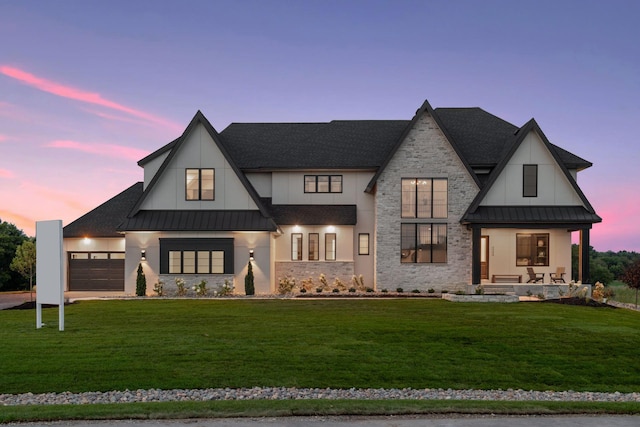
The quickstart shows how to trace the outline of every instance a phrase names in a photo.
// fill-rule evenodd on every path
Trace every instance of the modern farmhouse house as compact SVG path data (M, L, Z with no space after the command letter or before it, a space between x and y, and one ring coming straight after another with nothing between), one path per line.
M337 278L350 284L353 276L362 276L365 286L380 289L454 289L499 279L527 282L527 268L545 274L545 281L561 266L571 278L571 232L580 232L581 260L578 276L587 283L589 276L588 253L591 224L602 221L577 184L577 172L592 166L589 162L549 142L534 119L519 128L479 108L432 108L426 100L411 120L377 120L333 121L326 123L233 123L219 134L201 112L197 112L181 136L137 162L144 170L144 182L137 183L63 228L67 290L116 291L135 294L136 268L142 263L150 294L156 280L172 283L180 277L190 284L205 279L213 289L227 280L234 282L237 293L243 293L247 264L251 261L257 294L275 293L279 280L286 277L300 280L324 274L330 283Z

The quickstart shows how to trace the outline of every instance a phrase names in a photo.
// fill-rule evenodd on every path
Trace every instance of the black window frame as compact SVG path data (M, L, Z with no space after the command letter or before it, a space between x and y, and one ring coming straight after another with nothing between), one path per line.
M370 234L368 233L359 233L358 236L358 255L370 255ZM366 237L366 252L362 251L361 238Z
M207 274L234 274L234 238L160 238L160 274L200 275ZM211 253L220 251L224 253L224 271L221 273L212 273ZM180 256L181 264L180 273L169 273L169 252L180 252ZM206 252L209 251L209 273L204 273L198 272L198 252ZM194 273L184 273L184 252L195 252L195 264Z
M292 233L291 236L291 260L294 261L302 261L303 259L303 233ZM294 258L294 251L293 253L294 245L294 239L297 239L299 243L299 247L297 249L296 255Z
M401 204L400 208L401 218L432 219L448 219L448 204L449 200L448 193L448 178L429 178L403 177L401 180ZM434 181L444 181L446 190L446 201L444 209L445 216L435 216L436 208L434 201ZM429 210L428 214L421 214L422 210L420 209L419 198L420 193L419 190L418 181L430 181L430 187ZM406 193L404 190L404 181L414 181L413 186L413 200L405 201ZM412 206L413 214L409 215L405 215L404 209L405 205Z
M215 173L215 168L185 168L185 201L215 201L215 180L216 182ZM188 176L190 171L198 171L198 198L189 198L189 191L187 187L188 183ZM205 171L212 171L213 186L212 190L212 198L203 198L203 187L202 172Z
M337 259L337 233L333 232L331 233L325 233L325 261L336 261ZM329 246L331 245L328 245L330 236L333 236L334 249L332 255L333 256L327 256L332 254L329 251Z
M523 193L523 197L530 198L538 197L538 164L523 164L523 185L522 189Z
M343 192L343 175L304 175L304 193L318 193L322 194L333 193L335 194ZM327 191L319 191L319 178L327 178ZM339 191L333 191L333 185L339 183ZM307 189L307 183L313 184L313 189Z
M551 264L549 262L550 242L551 244L550 233L516 233L516 267L530 266L547 267ZM529 239L528 243L523 240ZM525 263L526 259L530 260Z
M448 224L444 223L401 223L401 228L400 243L401 247L400 260L402 264L448 264ZM429 241L432 243L419 243L420 233L423 227L427 227L430 232ZM434 254L441 254L437 250L440 245L444 245L444 260L439 257L434 261ZM444 243L440 243L437 238L440 236L436 231L444 228ZM428 247L428 251L422 252L422 251Z
M319 252L320 248L319 233L309 233L308 236L308 260L311 261L319 261L320 254ZM315 236L315 240L314 245L312 245L312 236ZM316 256L312 256L312 248L314 251Z

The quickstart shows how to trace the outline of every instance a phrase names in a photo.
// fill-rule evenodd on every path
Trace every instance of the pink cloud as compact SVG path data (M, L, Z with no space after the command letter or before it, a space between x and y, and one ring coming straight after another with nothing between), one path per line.
M14 224L17 228L21 230L26 234L30 236L35 236L35 220L32 218L10 211L4 210L0 210L0 220L8 222Z
M173 130L181 130L182 127L172 122L145 112L132 108L104 98L98 93L89 92L42 78L16 68L8 66L0 66L0 73L17 80L24 84L54 95L86 103L100 106L125 113L143 120L164 126Z
M0 169L0 178L6 178L10 179L15 177L14 173L12 171L4 169Z
M135 148L111 144L91 144L68 140L56 140L45 145L44 147L69 149L97 155L128 159L136 161L148 155L149 152Z
M66 192L29 182L23 182L20 187L25 193L31 196L36 195L40 196L57 204L61 204L69 208L74 212L87 212L91 207L90 202L87 197L79 197L77 193Z
M4 142L8 140L8 137L4 135L0 134L0 143Z

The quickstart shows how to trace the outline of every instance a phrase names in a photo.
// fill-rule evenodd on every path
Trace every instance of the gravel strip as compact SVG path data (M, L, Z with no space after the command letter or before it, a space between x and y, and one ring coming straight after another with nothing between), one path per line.
M112 403L190 401L237 400L289 400L314 399L387 400L391 399L426 400L482 400L529 401L640 402L640 393L607 393L597 392L551 391L495 390L410 389L336 389L264 387L238 389L226 388L222 389L170 390L151 389L145 390L73 393L69 392L35 394L31 393L17 394L0 394L0 406L29 405L101 404Z

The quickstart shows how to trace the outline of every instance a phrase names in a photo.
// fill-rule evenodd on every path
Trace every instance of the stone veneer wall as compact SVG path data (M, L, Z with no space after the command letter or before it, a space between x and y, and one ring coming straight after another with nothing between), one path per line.
M354 274L354 262L334 261L336 262L292 261L287 262L284 261L275 263L275 272L276 288L280 279L286 277L295 278L297 282L310 277L314 279L314 283L320 283L319 278L320 274L324 274L329 284L333 283L336 277L348 285L352 282L352 278ZM365 286L372 286L371 279L364 276Z
M460 219L477 194L479 190L472 177L431 116L425 112L417 121L377 181L376 196L376 289L393 289L400 287L425 291L431 288L438 290L446 289L450 291L458 289L464 290L466 285L471 283L472 253L472 232L460 223ZM401 178L448 178L448 218L444 220L416 219L401 219ZM404 264L400 262L401 242L401 223L430 223L439 223L446 222L448 226L447 263L437 264Z
M213 291L217 291L223 286L225 279L230 281L235 287L233 294L244 294L244 283L242 284L242 288L239 290L234 282L234 274L200 275L187 275L163 274L158 277L164 282L163 288L166 296L176 296L177 288L175 281L176 278L182 278L185 282L185 287L188 291L186 296L195 296L195 292L192 288L203 280L207 280L207 285L206 285L209 295L213 295ZM147 294L152 295L154 294L153 289L156 283L147 283Z

